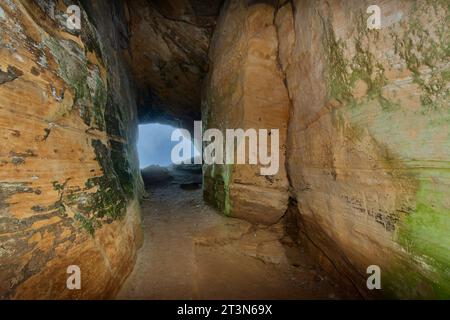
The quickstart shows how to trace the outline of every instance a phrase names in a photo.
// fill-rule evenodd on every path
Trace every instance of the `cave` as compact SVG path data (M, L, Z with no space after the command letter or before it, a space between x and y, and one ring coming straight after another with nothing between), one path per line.
M3 0L0 9L0 299L182 299L450 299L450 159L449 6L445 0L396 1L336 0L112 0ZM208 141L218 143L231 130L243 130L243 163L232 162L220 146L203 159ZM178 163L169 163L168 152L176 143L168 138L175 128L188 137L191 153ZM276 170L265 175L262 158L276 155ZM149 161L140 148L153 148ZM252 159L252 136L259 152ZM224 150L239 153L240 143Z

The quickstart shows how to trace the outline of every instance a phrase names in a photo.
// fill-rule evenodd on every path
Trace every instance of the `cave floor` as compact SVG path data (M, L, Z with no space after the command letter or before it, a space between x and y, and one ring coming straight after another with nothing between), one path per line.
M201 177L188 171L177 169L166 170L158 168L154 168L147 172L147 190L149 194L142 204L144 243L138 254L136 265L117 296L118 299L336 299L349 297L319 268L310 262L301 251L284 233L282 224L269 227L256 226L242 220L225 217L202 201Z

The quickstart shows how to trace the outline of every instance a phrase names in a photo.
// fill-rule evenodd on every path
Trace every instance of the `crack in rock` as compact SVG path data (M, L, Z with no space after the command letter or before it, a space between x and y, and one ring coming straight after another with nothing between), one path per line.
M5 83L13 81L23 75L23 72L15 67L10 65L9 65L6 72L0 70L0 85Z

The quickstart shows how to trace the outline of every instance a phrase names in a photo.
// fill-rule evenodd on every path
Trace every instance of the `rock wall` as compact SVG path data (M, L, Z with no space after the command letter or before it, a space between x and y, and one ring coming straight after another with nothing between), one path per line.
M339 272L340 277L354 286L364 298L378 294L366 288L367 270L368 265L380 265L382 280L381 296L402 298L448 298L450 294L450 201L450 179L449 36L449 6L447 1L381 1L374 3L367 1L279 1L237 1L229 0L224 6L211 46L211 68L206 85L203 109L208 128L232 128L238 126L282 126L289 120L284 111L290 106L286 165L290 184L291 212L296 212L302 240L309 244L320 260ZM252 172L249 166L207 167L205 173L205 196L227 213L255 221L270 223L282 214L288 200L281 195L286 190L284 172L277 176L276 186L261 182L260 177L239 173ZM381 9L382 29L370 30L366 25L368 5L377 4ZM285 97L285 83L290 97ZM274 198L279 205L272 205Z
M130 31L130 45L127 57L138 87L139 101L138 109L140 119L144 121L169 123L177 127L183 127L192 129L194 120L200 120L201 114L201 85L208 69L208 50L216 19L223 1L218 0L126 0Z
M71 1L3 0L0 9L0 298L112 298L132 267L140 240L139 197L143 190L135 150L137 115L135 86L141 95L141 107L151 102L159 119L179 119L186 128L198 114L200 85L205 74L202 102L204 128L280 129L280 171L274 176L261 176L259 165L204 165L204 197L226 214L269 226L285 218L297 222L300 237L323 264L367 298L375 294L366 289L367 266L381 266L382 296L402 298L448 298L450 294L450 197L449 25L449 3L442 0L395 1L319 0L266 1L236 0L206 2L202 0L138 1L82 0L82 31L70 31L65 26L65 11ZM82 273L82 291L66 289L67 266L78 265ZM381 8L382 29L368 30L366 7L374 4ZM219 7L222 11L210 46L209 40ZM135 85L125 61L131 64Z
M0 266L0 298L28 298L50 299L59 298L91 298L96 299L113 297L133 265L136 251L140 241L140 220L137 200L142 188L134 146L137 124L135 98L127 68L122 59L125 31L121 23L123 10L117 2L112 4L107 1L85 1L84 5L89 14L82 10L81 32L66 29L66 11L69 1L48 1L8 0L0 2ZM71 265L78 265L81 270L82 290L70 290L66 289L67 269Z
M444 1L380 1L382 25L381 30L369 30L366 26L368 1L296 1L280 9L276 20L281 34L287 32L290 36L280 36L281 57L293 106L288 138L288 172L306 236L328 256L343 273L366 295L366 268L370 265L381 266L384 295L396 297L449 297L450 235L449 169L450 165L449 50L449 4Z
M243 1L229 1L225 4L212 41L210 55L210 71L205 81L203 104L203 123L205 128L218 128L226 136L225 129L280 129L280 166L278 174L271 176L261 176L259 165L240 165L224 164L204 165L204 195L207 200L229 215L264 224L273 224L283 216L287 208L288 198L288 182L284 164L285 160L286 137L289 103L287 89L283 81L284 77L278 62L278 45L276 29L274 23L275 7L263 3L248 5Z

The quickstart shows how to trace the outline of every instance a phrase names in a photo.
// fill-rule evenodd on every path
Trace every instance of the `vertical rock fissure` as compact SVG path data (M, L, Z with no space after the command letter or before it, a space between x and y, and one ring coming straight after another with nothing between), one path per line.
M297 199L290 197L288 208L284 217L283 216L283 221L286 232L286 234L292 238L297 247L306 248L306 253L310 259L314 260L322 268L327 271L327 272L333 280L343 286L350 293L361 298L368 297L359 288L352 277L345 272L340 268L338 266L329 254L309 236L308 232L302 222L302 215L298 208ZM323 259L318 259L318 256L322 257L326 260L324 263ZM350 262L348 267L351 267ZM318 251L315 254L314 251Z
M342 270L336 264L326 251L313 241L309 235L307 230L301 222L302 220L301 213L297 205L298 201L296 193L294 191L289 168L288 157L286 157L284 165L286 169L286 174L289 185L289 191L288 207L285 214L280 219L284 224L288 234L299 246L298 239L299 235L302 234L301 241L307 241L324 256L335 272L331 272L332 276L336 282L352 287L353 291L363 298L364 296L352 278ZM288 81L286 71L287 66L284 67L280 56L280 44L281 40L280 31L280 25L276 21L278 17L278 13L280 9L289 10L291 14L287 18L294 17L295 5L292 1L287 1L280 5L279 1L274 13L273 24L275 26L277 34L277 64L279 69L283 76L283 81L287 90L289 99L289 116L287 122L287 136L291 135L290 130L291 126L290 123L292 115L293 107L292 95L289 89ZM286 146L286 154L290 153L289 142ZM296 228L292 229L292 224L296 224ZM340 276L344 277L347 281L343 281ZM308 252L306 253L312 256L313 252ZM293 23L294 30L293 31L295 35L295 24ZM352 268L351 262L347 265ZM291 51L287 54L290 55Z

